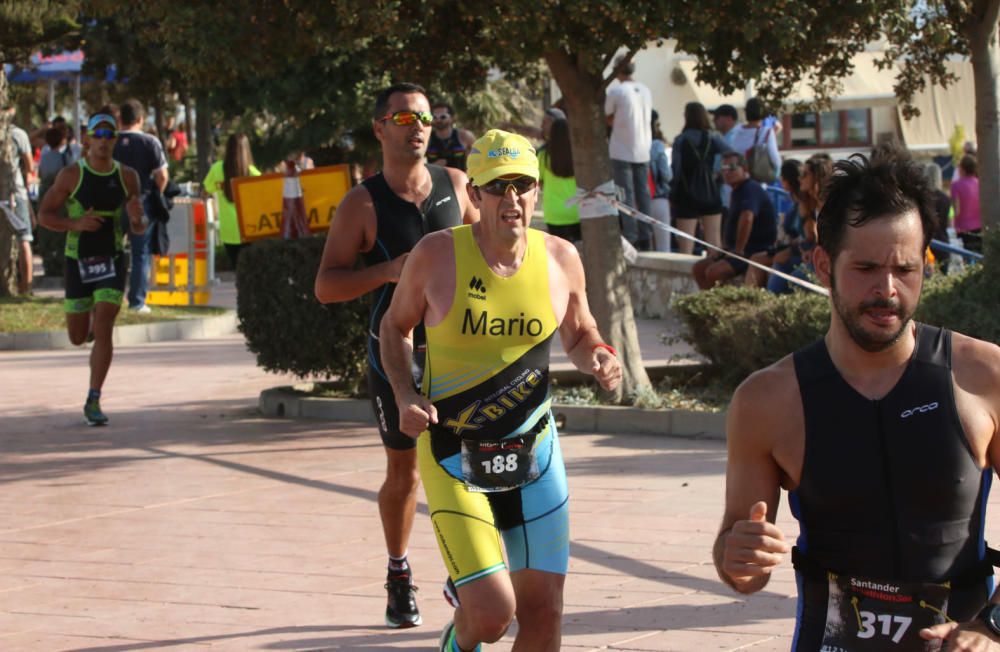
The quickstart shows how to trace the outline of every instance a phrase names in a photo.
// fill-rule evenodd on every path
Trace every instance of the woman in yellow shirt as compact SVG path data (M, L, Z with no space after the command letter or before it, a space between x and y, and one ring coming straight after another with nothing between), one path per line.
M244 133L231 134L227 141L224 160L213 163L202 184L205 195L215 194L219 210L220 238L235 271L240 250L245 246L241 241L231 179L248 176L260 176L260 172L254 165L248 138Z

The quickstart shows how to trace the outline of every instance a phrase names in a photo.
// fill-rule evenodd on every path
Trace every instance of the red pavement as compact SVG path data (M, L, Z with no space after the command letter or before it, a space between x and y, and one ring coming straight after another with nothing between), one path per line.
M383 627L385 554L374 500L383 474L383 456L374 428L259 419L254 409L259 390L292 380L260 372L237 335L217 340L158 344L118 349L102 402L112 421L107 428L85 428L81 411L86 385L86 350L0 354L0 635L0 650L124 651L129 650L432 650L450 612L439 593L445 574L422 502L410 548L425 625L412 630L388 631ZM745 600L717 581L709 552L722 507L725 455L723 444L652 437L569 433L563 436L572 496L573 557L567 585L564 650L788 650L793 625L794 579L787 564L774 576L769 590ZM791 536L797 531L784 505L778 518ZM488 650L510 650L511 635ZM989 533L1000 532L996 512Z

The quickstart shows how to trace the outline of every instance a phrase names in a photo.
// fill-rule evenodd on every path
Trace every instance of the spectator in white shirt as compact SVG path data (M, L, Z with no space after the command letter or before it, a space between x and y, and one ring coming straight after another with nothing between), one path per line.
M625 203L648 216L651 210L651 197L648 186L649 163L652 140L651 126L652 102L650 90L643 84L632 79L635 64L620 56L615 62L615 74L617 81L608 88L605 103L605 111L608 123L612 128L609 145L609 152L613 167L615 184L624 190ZM623 236L639 250L650 250L653 231L649 225L623 215L621 219Z

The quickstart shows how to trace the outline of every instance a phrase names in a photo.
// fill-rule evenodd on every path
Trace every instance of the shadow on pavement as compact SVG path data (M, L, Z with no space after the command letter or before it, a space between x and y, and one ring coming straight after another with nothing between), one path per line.
M381 443L375 430L365 424L331 424L320 422L263 419L245 400L221 400L168 405L135 411L107 410L112 422L106 427L91 428L74 412L62 411L47 415L11 416L5 419L0 445L4 460L0 465L0 483L29 480L50 480L176 455L196 456L216 452L227 457L281 451L280 442L289 442L288 451L330 451L371 448L373 455L380 455ZM184 448L180 452L163 448Z
M203 636L81 648L76 648L73 652L124 652L153 649L161 649L181 646L200 645L265 636L286 635L293 636L297 635L331 633L366 629L361 626L340 625L334 626L323 626L293 626L262 629L233 634L223 634L212 636ZM396 643L426 639L428 634L425 630L401 631L378 633L366 631L353 637L298 639L254 645L255 649L294 650L358 649L373 650L399 650L398 645L388 645L389 641ZM248 648L253 643L247 641Z

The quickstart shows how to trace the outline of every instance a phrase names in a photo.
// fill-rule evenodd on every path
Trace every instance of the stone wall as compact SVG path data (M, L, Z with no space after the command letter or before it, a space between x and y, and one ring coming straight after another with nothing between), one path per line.
M629 265L628 276L633 308L636 317L647 319L660 319L668 316L670 303L675 293L681 295L697 292L697 287L690 271L699 256L676 253L639 252L635 263Z

